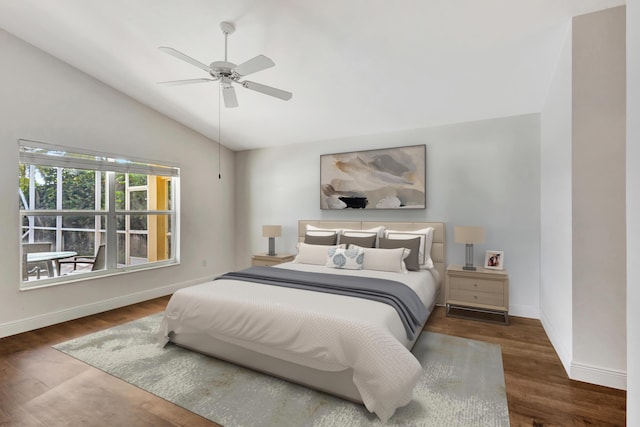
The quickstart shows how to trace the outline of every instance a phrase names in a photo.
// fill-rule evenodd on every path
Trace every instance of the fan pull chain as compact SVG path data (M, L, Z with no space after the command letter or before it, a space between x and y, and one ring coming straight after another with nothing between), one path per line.
M218 173L219 179L221 179L221 97L222 95L221 90L222 84L220 83L217 85L219 86L218 109L218 146L219 150L218 155ZM225 41L226 39L226 33L225 35Z

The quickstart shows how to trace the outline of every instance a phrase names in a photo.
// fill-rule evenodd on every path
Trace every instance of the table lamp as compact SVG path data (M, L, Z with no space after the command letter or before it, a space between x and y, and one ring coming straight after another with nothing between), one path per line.
M263 225L262 229L262 233L263 237L269 237L269 250L267 255L272 256L276 256L275 247L275 237L281 237L281 225Z
M455 226L454 231L454 241L457 243L465 243L466 247L465 256L465 264L463 267L464 270L476 270L476 268L473 264L473 243L484 243L484 227L466 226Z

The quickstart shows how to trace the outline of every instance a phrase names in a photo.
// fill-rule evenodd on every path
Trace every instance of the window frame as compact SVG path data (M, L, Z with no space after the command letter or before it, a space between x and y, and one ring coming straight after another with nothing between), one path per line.
M96 229L78 230L96 233L95 240L96 246L99 239L99 234L104 234L106 247L106 264L104 270L84 272L77 274L44 278L37 280L22 280L22 261L20 261L19 290L30 290L106 276L122 274L180 264L180 170L177 165L113 154L20 139L18 143L19 149L19 166L23 164L31 169L35 166L57 168L56 191L56 207L61 208L61 196L64 183L61 179L63 169L87 170L104 173L104 210L98 209L27 209L19 209L19 253L22 260L22 252L24 217L31 225L35 216L56 216L56 250L62 250L61 232L67 230L62 225L63 216L94 216ZM169 240L169 259L131 265L117 265L119 227L116 219L121 215L128 219L133 215L142 215L147 217L147 236L149 229L149 219L154 215L166 215L170 224L166 236ZM159 210L151 209L139 210L119 209L116 203L116 175L119 173L129 174L133 173L166 178L170 184L167 194L168 200L167 209ZM35 201L34 186L30 184L29 204L33 205ZM100 207L101 196L95 191L94 207ZM99 227L100 217L105 217L104 228ZM149 184L147 180L146 191L149 198ZM33 179L33 172L29 170L28 175ZM96 181L96 190L101 185ZM139 191L141 187L135 186L133 188ZM125 192L132 190L125 186Z

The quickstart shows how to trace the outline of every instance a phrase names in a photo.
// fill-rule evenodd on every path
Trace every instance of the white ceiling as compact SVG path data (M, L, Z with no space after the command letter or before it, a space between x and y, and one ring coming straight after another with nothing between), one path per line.
M157 50L158 46L170 46L206 64L224 59L224 38L218 24L226 20L235 24L237 32L229 37L229 61L239 64L259 54L269 56L277 66L251 75L250 80L288 90L295 95L287 102L238 87L239 108L222 110L222 144L234 150L307 142L536 112L540 112L572 16L626 3L620 0L179 0L0 0L0 27L158 111L217 141L218 137L218 83L166 87L155 84L159 81L207 77L205 72Z

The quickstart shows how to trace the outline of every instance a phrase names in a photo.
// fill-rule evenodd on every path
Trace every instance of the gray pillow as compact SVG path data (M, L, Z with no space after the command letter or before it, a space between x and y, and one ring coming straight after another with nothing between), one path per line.
M318 236L306 234L305 236L304 243L308 244L319 245L337 245L337 234L333 232L333 234L325 236Z
M394 239L380 238L380 242L379 247L385 249L406 248L411 250L410 255L405 259L405 263L408 270L413 271L420 271L419 258L419 253L421 240L420 237L410 239Z
M340 244L347 244L349 248L351 244L366 248L374 248L376 243L376 235L358 237L354 236L350 236L340 235Z

